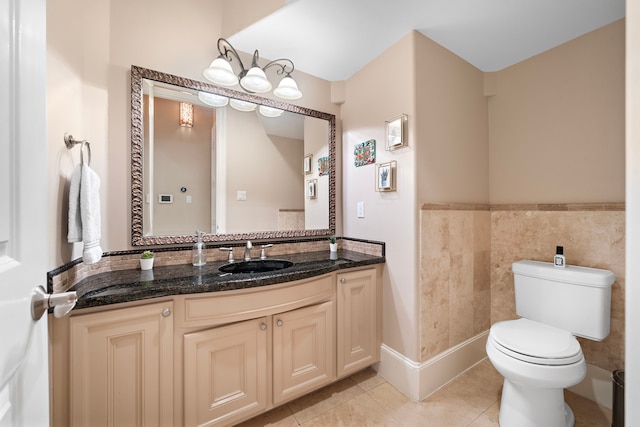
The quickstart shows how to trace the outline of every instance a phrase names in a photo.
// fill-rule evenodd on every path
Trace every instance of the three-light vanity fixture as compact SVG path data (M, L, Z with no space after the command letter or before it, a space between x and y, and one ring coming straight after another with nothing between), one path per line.
M283 58L274 60L261 67L258 65L259 55L258 50L254 51L251 67L247 69L242 62L236 49L225 38L219 38L217 47L220 54L203 73L206 79L218 85L228 87L239 85L245 91L249 93L267 93L274 87L267 77L265 71L272 67L276 69L276 75L285 75L273 91L274 95L282 99L293 100L301 98L302 94L291 74L294 70L294 65L291 60ZM252 111L256 109L256 104L244 101L229 99L223 96L201 92L198 97L202 102L215 107L223 107L229 104L234 108L241 111ZM276 117L282 114L282 110L266 106L260 106L259 110L262 115L269 117ZM235 59L241 68L237 75L230 64Z

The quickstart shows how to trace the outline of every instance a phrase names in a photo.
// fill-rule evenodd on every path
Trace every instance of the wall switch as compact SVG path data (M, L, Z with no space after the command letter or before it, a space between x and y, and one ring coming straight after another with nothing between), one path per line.
M247 192L245 191L237 191L237 201L246 201L247 199Z
M358 202L357 205L357 218L364 218L365 216L364 202Z
M186 195L186 203L188 204L192 203L192 196L190 195Z

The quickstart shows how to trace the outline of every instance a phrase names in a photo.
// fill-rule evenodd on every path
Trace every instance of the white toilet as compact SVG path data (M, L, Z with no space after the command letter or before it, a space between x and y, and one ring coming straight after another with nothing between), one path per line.
M574 415L564 400L563 389L579 383L586 375L586 365L581 348L575 336L600 341L609 335L610 327L611 287L616 277L611 271L576 266L556 267L551 263L524 260L511 264L514 275L516 312L522 318L495 323L491 328L486 348L489 359L497 370L505 377L500 408L499 423L501 427L570 427L574 425Z

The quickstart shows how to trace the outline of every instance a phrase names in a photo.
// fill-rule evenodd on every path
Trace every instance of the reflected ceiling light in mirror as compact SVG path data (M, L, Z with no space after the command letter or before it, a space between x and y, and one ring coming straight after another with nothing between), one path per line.
M283 113L283 110L263 105L262 104L259 108L259 113L263 116L270 118L280 117Z
M206 92L199 92L198 97L200 101L210 106L218 108L223 107L229 104L229 98L219 95Z
M262 67L258 66L259 55L258 50L254 51L251 67L247 70L234 47L225 38L219 38L217 45L220 56L213 61L208 68L204 70L203 75L209 81L222 86L233 86L239 83L241 88L250 93L265 93L270 91L273 86L266 76L265 70L275 66L277 75L285 75L273 93L278 97L289 100L302 98L302 93L291 76L295 66L291 60L284 58L273 60ZM240 66L240 71L236 76L231 66L234 57Z
M179 107L179 122L180 126L187 127L193 127L193 105L189 103L184 102L180 102Z
M233 108L239 111L246 112L253 111L256 109L257 105L253 103L240 100L236 99L230 99L229 105Z

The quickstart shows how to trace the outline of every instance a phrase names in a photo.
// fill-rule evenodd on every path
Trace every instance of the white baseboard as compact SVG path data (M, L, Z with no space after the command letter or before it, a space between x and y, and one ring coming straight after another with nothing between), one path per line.
M487 357L485 347L489 331L484 332L421 363L415 362L382 343L381 350L381 361L374 367L382 377L413 401L420 401L439 389L455 378ZM568 389L573 392L611 410L612 407L612 389L611 372L593 365L587 364L587 373L585 379L577 385Z
M613 393L613 388L611 374L610 372L594 365L587 364L587 372L584 380L578 384L567 389L579 395L595 402L607 408L612 409Z
M465 371L486 358L485 346L489 331L486 331L421 363L415 362L382 343L381 350L381 360L376 369L380 375L401 392L414 401L420 401L439 389Z

